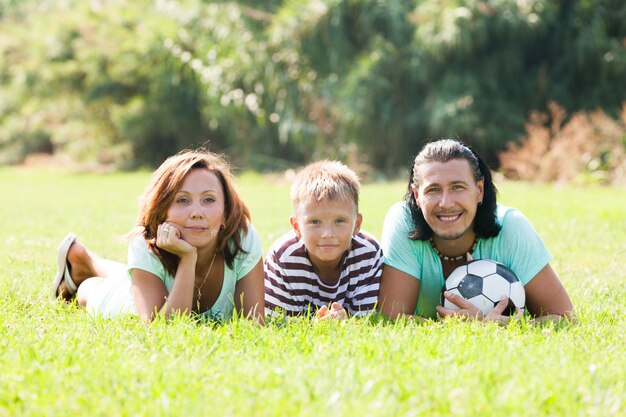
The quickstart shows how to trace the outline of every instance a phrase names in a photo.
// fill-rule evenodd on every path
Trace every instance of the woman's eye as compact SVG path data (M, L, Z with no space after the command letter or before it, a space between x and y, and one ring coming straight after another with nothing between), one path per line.
M177 199L176 202L180 204L186 204L190 201L188 199L184 197L181 197Z
M204 200L205 203L211 203L215 202L215 199L212 197L206 197Z

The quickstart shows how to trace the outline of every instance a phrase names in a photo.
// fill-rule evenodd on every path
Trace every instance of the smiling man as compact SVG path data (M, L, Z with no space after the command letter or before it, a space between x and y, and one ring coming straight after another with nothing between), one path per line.
M571 317L573 308L568 295L550 264L551 254L525 216L516 209L496 203L496 191L489 169L479 156L461 142L447 139L428 143L415 158L405 199L391 208L385 219L381 244L385 258L379 298L379 310L389 318L408 317L433 318L460 315L487 321L509 322L510 317L502 315L508 301L503 301L486 316L465 300L456 295L444 294L446 298L461 309L452 311L439 305L445 280L452 271L472 258L495 260L511 268L524 284L528 311L539 320Z

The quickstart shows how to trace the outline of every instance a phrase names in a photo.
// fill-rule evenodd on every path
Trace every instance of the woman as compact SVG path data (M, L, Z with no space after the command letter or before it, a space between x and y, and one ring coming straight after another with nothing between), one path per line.
M167 159L155 172L142 197L136 229L132 232L128 253L128 264L124 265L99 257L77 241L73 233L65 237L58 250L58 271L53 283L53 296L67 299L76 295L79 305L105 316L112 316L125 312L137 313L142 320L151 321L157 313L165 315L196 313L214 319L228 319L236 311L246 317L263 321L264 299L262 249L259 237L250 223L249 210L234 186L234 179L224 159L210 152L198 151L185 151Z
M469 256L478 259L490 259L501 263L512 269L524 285L527 310L539 320L569 318L573 316L573 307L566 291L549 263L552 256L526 217L516 209L496 203L496 189L492 181L490 171L478 155L460 142L453 140L440 140L426 145L416 157L412 169L405 201L392 206L385 219L381 243L385 259L379 298L379 307L383 314L389 317L415 316L431 318L461 315L488 321L508 322L509 317L502 315L508 301L502 301L486 316L468 302L457 295L445 293L445 297L461 309L453 311L439 305L441 292L445 280L453 270L467 261Z

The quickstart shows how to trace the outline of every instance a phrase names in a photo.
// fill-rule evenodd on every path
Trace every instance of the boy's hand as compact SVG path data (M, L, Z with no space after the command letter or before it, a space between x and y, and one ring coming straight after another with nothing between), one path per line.
M337 302L332 302L330 309L326 306L322 306L316 313L316 320L338 319L339 320L343 319L347 319L348 317L346 310Z

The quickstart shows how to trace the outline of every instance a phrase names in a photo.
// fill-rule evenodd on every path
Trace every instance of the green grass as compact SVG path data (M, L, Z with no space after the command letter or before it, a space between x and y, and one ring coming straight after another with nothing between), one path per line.
M556 257L553 262L578 311L578 323L563 326L516 324L506 327L452 321L421 324L406 322L391 324L379 320L313 324L303 320L259 328L244 320L234 320L224 325L198 324L184 318L145 326L128 317L106 321L91 317L75 307L52 301L49 294L57 244L68 230L77 233L83 242L102 255L123 261L127 250L123 237L134 223L138 196L148 181L148 173L96 175L0 169L0 243L3 249L0 258L0 416L138 416L157 415L266 416L284 415L451 416L617 416L626 414L626 363L624 351L626 290L624 264L626 242L626 189L539 186L522 183L499 183L501 202L523 209ZM249 203L265 248L289 227L289 186L284 182L272 183L252 173L240 176L239 187ZM380 237L382 220L388 207L403 196L404 182L364 185L361 204L365 229Z

